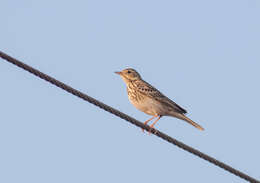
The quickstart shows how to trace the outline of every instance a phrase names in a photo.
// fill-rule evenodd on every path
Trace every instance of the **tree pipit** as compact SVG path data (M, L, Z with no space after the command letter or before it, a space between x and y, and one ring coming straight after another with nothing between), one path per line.
M154 126L162 116L171 116L185 121L192 125L200 130L204 130L205 129L184 115L188 112L164 95L158 90L143 80L138 72L131 68L129 68L119 72L114 73L119 74L127 86L128 97L130 101L136 108L145 113L154 116L143 123L148 125L148 122L155 118L157 118L150 126L152 129Z

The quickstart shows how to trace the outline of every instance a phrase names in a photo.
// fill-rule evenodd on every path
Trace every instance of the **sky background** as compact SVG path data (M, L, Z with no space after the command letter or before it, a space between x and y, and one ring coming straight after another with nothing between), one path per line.
M184 122L174 118L164 117L157 123L156 128L181 141L255 178L260 179L260 149L259 145L260 133L259 107L260 101L259 93L260 63L260 0L254 0L185 0L181 1L163 0L133 0L129 1L115 0L63 1L59 0L31 1L22 0L18 1L2 0L0 15L1 24L0 35L0 50L111 106L143 122L150 117L134 108L128 101L125 84L114 72L131 66L140 72L144 79L188 111L188 116L206 129L202 132ZM0 182L12 183L101 182L222 182L240 183L245 181L201 159L166 142L155 136L144 133L138 128L117 117L98 108L0 59L1 102L0 109Z

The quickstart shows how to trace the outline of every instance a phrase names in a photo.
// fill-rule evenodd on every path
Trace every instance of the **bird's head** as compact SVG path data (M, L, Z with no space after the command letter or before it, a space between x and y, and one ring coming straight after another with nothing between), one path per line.
M139 73L135 70L131 68L126 68L128 69L125 69L119 72L114 72L117 74L119 74L124 81L125 82L127 83L133 81L141 79L141 77Z

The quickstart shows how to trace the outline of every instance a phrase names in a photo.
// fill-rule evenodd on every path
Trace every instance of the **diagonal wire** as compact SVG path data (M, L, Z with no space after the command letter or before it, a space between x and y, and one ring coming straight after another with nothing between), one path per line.
M68 92L76 96L97 106L103 109L104 110L109 112L139 127L144 129L165 140L172 144L173 144L184 150L189 152L209 162L214 164L219 167L239 177L253 183L260 183L260 181L257 180L238 170L237 170L230 166L222 162L199 151L163 133L158 130L153 129L139 121L119 111L99 101L79 91L59 81L26 64L0 51L0 57L1 57L8 62L9 62L33 74L42 79L47 81Z

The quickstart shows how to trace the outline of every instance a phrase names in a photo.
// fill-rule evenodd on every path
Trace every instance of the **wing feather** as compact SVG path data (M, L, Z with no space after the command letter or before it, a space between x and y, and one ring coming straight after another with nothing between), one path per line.
M158 101L161 102L177 111L178 112L184 114L188 112L173 101L164 95L158 90L148 83L142 80L137 80L139 81L135 81L136 88L137 88L139 92L144 94L148 96L149 97L154 98Z

